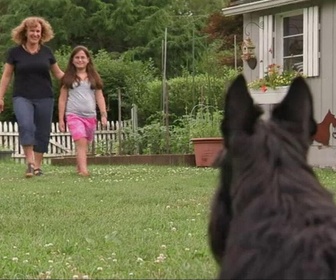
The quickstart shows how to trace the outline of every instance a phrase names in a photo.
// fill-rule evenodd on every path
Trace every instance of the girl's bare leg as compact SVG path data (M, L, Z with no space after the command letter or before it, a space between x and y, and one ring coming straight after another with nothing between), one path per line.
M87 156L88 142L86 138L82 138L76 141L75 140L76 148L76 152L77 166L77 170L80 175L84 176L88 176L89 174L87 167Z

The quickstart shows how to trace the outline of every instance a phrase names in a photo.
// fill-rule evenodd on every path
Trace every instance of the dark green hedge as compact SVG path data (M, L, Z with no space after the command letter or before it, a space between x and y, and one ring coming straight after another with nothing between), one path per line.
M122 119L129 119L131 116L131 110L132 104L138 105L138 117L140 126L144 125L147 121L149 117L162 111L162 82L159 71L153 67L152 61L145 62L133 61L129 58L125 57L120 57L116 58L114 54L101 50L97 54L93 55L94 63L104 82L104 92L109 112L109 120L118 120L118 90L120 90L122 97L121 107L122 109ZM202 74L192 76L187 74L182 77L171 79L167 81L167 88L169 103L169 113L172 119L176 116L180 116L190 112L195 105L202 101L207 100L208 104L222 107L225 89L236 73L233 69L225 69L224 74L219 77ZM12 108L11 99L11 86L5 97L6 105L6 110L0 116L0 120L12 121L15 120ZM65 70L71 50L68 48L63 48L55 53L59 66ZM55 94L55 99L54 121L58 121L57 112L57 99L59 95L59 82L53 79L53 87Z

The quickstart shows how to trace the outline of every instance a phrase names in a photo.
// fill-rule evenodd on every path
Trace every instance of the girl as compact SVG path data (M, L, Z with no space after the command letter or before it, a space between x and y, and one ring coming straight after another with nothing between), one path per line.
M100 76L94 67L91 56L88 49L83 46L77 46L72 50L66 70L61 81L62 85L58 102L59 116L59 128L61 132L65 132L65 118L69 130L76 146L77 171L80 176L89 176L87 165L87 155L88 145L93 139L97 122L96 113L96 103L100 111L102 125L106 127L107 121L107 115L105 101L102 90L103 84Z

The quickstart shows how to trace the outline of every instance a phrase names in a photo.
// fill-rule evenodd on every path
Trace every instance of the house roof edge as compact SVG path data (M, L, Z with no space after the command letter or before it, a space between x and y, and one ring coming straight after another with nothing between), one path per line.
M229 7L222 9L222 13L226 16L230 16L248 13L276 7L281 6L298 3L303 2L307 2L310 0L264 0L256 2L255 2Z

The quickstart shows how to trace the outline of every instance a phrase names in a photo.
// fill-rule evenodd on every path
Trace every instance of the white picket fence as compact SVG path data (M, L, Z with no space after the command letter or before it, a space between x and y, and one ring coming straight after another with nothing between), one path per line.
M132 120L117 122L112 121L108 122L107 127L102 130L100 123L98 123L93 143L90 148L90 153L94 154L98 153L107 154L111 154L118 153L118 148L121 145L116 145L126 137L125 128L132 128ZM69 132L59 132L58 123L52 123L52 130L49 144L48 151L43 157L48 158L75 155L75 146L73 141ZM20 146L19 139L18 127L17 123L5 122L0 122L0 149L3 148L13 150L13 157L19 159L24 157L23 148Z

